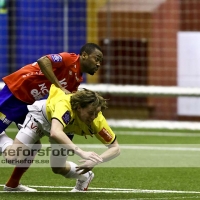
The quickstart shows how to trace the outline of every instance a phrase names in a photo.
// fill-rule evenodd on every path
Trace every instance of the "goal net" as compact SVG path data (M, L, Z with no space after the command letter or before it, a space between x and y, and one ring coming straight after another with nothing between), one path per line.
M99 1L89 0L38 0L30 1L22 0L12 1L0 0L0 78L20 68L25 64L33 62L44 54L57 53L65 51L79 53L79 49L85 42L93 42L100 45L104 54L103 64L96 75L92 76L86 75L82 87L87 87L102 93L108 100L108 108L104 114L108 119L119 120L114 124L126 124L124 120L128 120L129 125L139 124L141 121L152 125L154 121L157 126L161 122L170 122L171 128L173 123L189 124L199 130L197 121L200 120L200 94L199 90L200 82L200 53L200 0L103 0Z

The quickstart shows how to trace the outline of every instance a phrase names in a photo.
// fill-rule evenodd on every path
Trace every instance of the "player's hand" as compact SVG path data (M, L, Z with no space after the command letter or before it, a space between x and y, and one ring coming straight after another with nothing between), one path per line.
M93 152L88 152L84 151L83 155L81 157L86 160L90 160L95 163L98 164L99 162L103 162L103 160L97 153Z
M83 163L79 165L76 167L76 172L80 173L78 174L83 174L87 173L87 172L92 170L95 165L97 165L97 163L90 160L89 160L81 159L83 160L79 160L79 162Z

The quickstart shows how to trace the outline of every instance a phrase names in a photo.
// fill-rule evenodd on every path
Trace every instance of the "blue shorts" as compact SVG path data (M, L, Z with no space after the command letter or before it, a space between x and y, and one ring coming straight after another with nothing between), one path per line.
M6 85L5 85L3 89L0 92L0 134L13 122L15 122L17 126L18 123L23 124L23 123L28 112L27 105L27 103L21 101L14 96Z

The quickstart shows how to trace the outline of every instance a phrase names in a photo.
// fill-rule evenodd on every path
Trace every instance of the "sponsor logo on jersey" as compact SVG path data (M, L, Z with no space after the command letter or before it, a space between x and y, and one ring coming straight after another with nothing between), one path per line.
M43 131L38 127L37 131L36 129L36 134L39 135L40 138L44 136L45 135Z
M52 58L54 62L61 62L62 61L62 57L58 54L54 54L50 56L52 57L50 58Z
M67 124L69 123L71 118L70 113L69 111L66 111L62 117L62 118L66 125Z
M39 75L44 74L40 71L42 70L34 72L32 72L28 73L24 75L22 75L22 78L24 78L34 75Z
M111 142L112 141L112 137L108 131L104 128L99 132L99 135L107 142Z
M38 85L39 86L39 90L37 89L32 89L30 92L33 97L35 100L39 100L46 96L49 92L49 90L45 84L46 83L43 83ZM62 87L67 88L68 84L67 86L66 78L63 79L59 81L62 86Z
M77 82L79 82L79 78L77 77L77 73L75 73L75 77Z
M46 85L45 84L45 83L37 85L39 86L40 90L35 89L31 90L31 95L35 98L33 99L38 100L42 98L49 93L49 91Z
M59 81L62 86L62 87L67 88L68 84L67 86L66 78L63 79Z
M37 130L38 127L37 124L36 124L32 122L30 126L31 129L33 129Z

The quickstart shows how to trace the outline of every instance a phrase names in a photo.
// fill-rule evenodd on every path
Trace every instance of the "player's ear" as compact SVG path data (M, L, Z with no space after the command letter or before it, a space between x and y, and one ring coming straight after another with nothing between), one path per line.
M88 55L84 50L81 55L82 59L87 59L88 57Z

